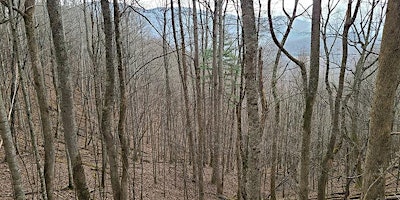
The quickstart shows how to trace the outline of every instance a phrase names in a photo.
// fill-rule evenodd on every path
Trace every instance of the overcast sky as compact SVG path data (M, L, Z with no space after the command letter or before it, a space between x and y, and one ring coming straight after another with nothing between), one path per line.
M147 9L166 6L165 5L166 0L136 0L139 4ZM272 11L273 9L276 14L278 14L283 11L282 10L282 0L272 0ZM300 5L298 10L302 11L303 10L311 5L312 5L312 0L299 0ZM295 0L284 0L285 8L289 11L293 8ZM267 0L261 0L262 6L261 10L266 10L267 4ZM181 0L182 4L187 7L190 3L191 4L192 0ZM231 5L228 8L228 12L236 13L235 12L235 8ZM255 9L258 10L258 0L254 0L255 5ZM232 0L229 0L229 4L232 4ZM175 4L178 1L174 0ZM171 0L167 0L169 4L170 1Z

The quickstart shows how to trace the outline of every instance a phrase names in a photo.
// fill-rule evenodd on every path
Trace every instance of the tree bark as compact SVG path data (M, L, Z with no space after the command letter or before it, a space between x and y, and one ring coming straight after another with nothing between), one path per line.
M91 198L87 187L85 174L78 146L77 133L77 129L75 119L75 112L73 104L71 80L70 75L70 69L68 65L68 57L65 44L63 23L61 18L60 7L60 2L57 0L49 0L47 3L47 7L52 33L52 37L55 49L57 65L58 77L60 85L61 97L61 114L64 130L64 138L70 157L73 169L73 177L76 191L80 200L86 200Z
M10 128L9 123L7 118L7 114L5 109L5 105L3 99L2 91L0 89L0 131L2 139L4 143L5 154L7 163L11 173L14 193L14 198L17 200L24 200L26 199L24 189L22 184L22 180L19 166L17 158L18 158L15 150L15 146L14 146Z
M203 153L204 135L203 118L202 116L203 108L201 88L201 79L199 61L199 46L198 42L199 38L198 36L197 7L197 0L192 0L193 6L193 13L194 43L194 57L193 61L195 72L195 80L196 98L196 102L197 108L196 113L198 129L198 133L197 156L198 184L199 200L204 200L204 191L203 168Z
M223 130L222 127L223 125L222 114L224 111L223 107L224 79L223 71L224 41L224 17L223 8L224 0L219 0L218 13L219 14L218 19L218 61L217 66L218 64L217 71L218 76L217 101L217 109L215 110L217 114L216 122L217 124L217 132L216 138L219 140L215 141L217 145L215 157L216 157L216 174L217 174L216 178L217 194L222 196L223 192L223 166L224 150L221 151L221 146L223 150L224 148ZM222 138L222 143L221 141Z
M54 134L52 133L51 116L50 118L49 108L48 97L47 99L45 84L42 72L42 67L39 60L37 40L35 31L34 26L35 26L34 22L35 0L26 0L25 5L26 11L23 17L24 19L28 48L32 67L34 76L34 86L38 100L42 130L44 141L45 160L44 167L44 172L47 197L48 200L54 200L53 191L54 167L55 163L54 140Z
M165 0L165 7L163 13L163 33L162 37L163 43L163 52L164 56L163 58L163 62L165 73L165 106L166 112L165 110L166 120L163 122L165 123L164 128L164 135L163 139L164 145L163 149L164 153L163 154L164 164L163 173L164 179L163 184L164 196L165 198L166 178L166 169L167 159L167 146L168 144L170 157L169 159L171 163L173 149L171 144L172 136L172 110L171 112L172 106L172 97L170 83L169 60L167 54L168 54L167 33L167 18L168 4L168 0Z
M305 101L306 105L303 116L303 126L302 145L301 149L300 172L300 183L299 200L307 200L309 191L308 187L309 183L308 179L309 177L310 155L311 129L312 116L313 112L313 107L315 100L316 93L318 88L319 76L320 36L320 26L321 4L321 0L313 0L312 19L311 42L310 65L310 69L309 82L302 84L307 84L307 88L305 97Z
M212 84L213 104L212 102L214 112L213 113L213 123L212 132L214 140L213 143L213 153L212 162L213 166L212 177L211 182L216 184L217 188L217 193L222 194L221 167L221 146L220 142L221 134L221 111L222 113L221 104L221 97L222 89L220 73L220 69L222 61L220 49L223 44L219 37L222 33L220 28L222 21L222 0L215 0L215 6L213 18L212 41Z
M261 178L260 159L261 147L262 129L260 125L260 120L258 106L258 85L256 79L256 64L258 40L256 31L254 11L253 0L241 1L242 16L243 24L243 31L245 51L244 58L245 82L245 88L247 104L248 124L248 133L249 137L248 168L247 199L252 200L257 200L261 199Z
M103 17L104 26L106 58L106 69L107 73L105 89L104 98L104 104L102 112L101 128L101 132L103 136L105 141L110 168L111 183L113 192L113 196L115 200L119 200L121 197L121 187L119 178L118 161L118 155L113 134L112 133L112 125L113 115L112 111L114 104L115 77L115 73L113 57L114 57L113 50L113 34L111 16L110 5L108 0L101 0L101 5Z
M121 145L122 163L121 188L121 200L128 200L128 189L129 172L128 174L129 166L129 148L130 144L129 137L125 131L125 127L127 104L125 84L125 69L122 62L122 47L120 30L119 26L120 18L119 4L117 0L113 0L114 8L114 16L115 38L117 58L117 65L119 81L120 99L119 113L118 130L118 134Z
M394 102L396 96L396 92L400 79L400 48L400 12L400 1L394 0L389 0L387 7L386 18L383 33L379 61L378 71L375 86L375 93L373 98L372 109L370 115L370 124L369 128L370 132L366 157L363 181L362 199L385 199L385 177L389 163L391 142L390 134L392 129L393 118Z
M19 48L18 25L18 20L16 20L16 15L14 9L13 11L14 4L13 0L8 0L7 2L8 6L9 22L12 38L12 52L11 70L12 78L11 82L10 105L10 113L9 111L10 119L10 129L14 142L16 154L19 154L19 147L15 128L16 122L15 111L18 106L18 100L17 102L19 85L18 83L19 79L19 67L20 63L19 54Z

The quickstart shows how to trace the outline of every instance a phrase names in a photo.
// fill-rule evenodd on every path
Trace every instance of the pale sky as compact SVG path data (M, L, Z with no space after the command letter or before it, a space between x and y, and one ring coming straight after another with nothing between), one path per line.
M272 0L271 6L272 8L272 15L275 16L284 15L282 8L284 3L285 8L288 13L291 13L294 6L295 0ZM170 0L125 0L127 1L134 2L133 5L138 5L142 6L147 9L159 7L165 7L166 1L168 4L168 8L170 5ZM344 15L347 6L347 0L338 0L328 1L322 0L322 12L323 16L329 1L332 5L338 3L338 5L335 9L335 12L339 13L339 15ZM311 16L312 2L314 0L299 0L299 4L297 10L297 14L304 13L305 9L308 9L308 15ZM266 17L267 5L267 0L253 0L256 14L257 16L259 9L259 1L261 1L261 5L262 15ZM238 0L224 0L228 1L228 5L227 12L231 14L236 14L236 10L233 2ZM187 7L191 6L193 0L181 0L182 6ZM212 8L214 4L214 0L198 0L200 3L201 1L204 6L204 2L210 2ZM177 0L173 0L176 7ZM304 17L308 18L306 12ZM354 5L356 1L353 1Z
M294 5L295 0L272 0L272 10L274 10L278 13L282 12L282 3L283 1L288 12L290 12ZM165 2L167 1L169 5L170 0L133 0L135 1L139 3L139 4L147 9L148 9L165 6ZM298 8L299 11L301 11L308 7L312 4L312 0L299 0L300 5ZM193 2L191 1L193 0L181 0L181 3L186 7ZM228 12L230 12L234 13L235 11L231 0L229 0L230 7L229 5L228 10ZM261 0L262 8L262 10L266 10L267 4L267 0ZM254 0L255 8L257 12L258 10L258 0ZM178 1L174 0L175 4ZM200 0L201 3L204 0Z

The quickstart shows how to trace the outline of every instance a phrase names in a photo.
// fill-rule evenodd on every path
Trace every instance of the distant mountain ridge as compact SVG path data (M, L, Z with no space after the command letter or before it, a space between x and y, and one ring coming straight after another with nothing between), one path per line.
M298 18L294 23L290 34L285 46L290 52L294 52L295 55L301 52L308 51L310 47L310 34L311 26L310 22L304 19ZM163 25L163 14L166 8L160 7L157 8L147 9L138 8L137 12L141 12L142 15L146 17L151 24L147 24L147 26L150 26L151 34L155 37L159 37L159 33L162 33ZM237 23L237 16L232 14L226 14L225 19L225 28L226 34L232 35L237 35L236 27ZM261 40L270 40L270 34L268 28L267 20L264 16L261 20L261 26L262 36ZM187 29L188 22L191 26L191 18L188 17L192 15L191 9L187 8L182 8L183 12L183 19L186 23L185 28ZM280 39L279 32L283 32L286 27L282 26L275 25L275 31ZM170 25L171 15L171 11L169 8L167 11L167 20ZM176 7L174 11L176 23L178 22L177 15L178 11ZM212 26L212 19L211 18L208 20L210 29ZM283 18L285 17L276 17L276 19ZM190 30L185 30L186 33ZM204 15L203 18L204 21Z
M311 20L302 17L298 17L294 22L289 37L285 44L285 48L294 55L307 54L310 52L311 22ZM148 9L138 8L137 12L140 12L151 24L146 24L154 37L160 37L160 33L162 33L163 25L163 14L166 8L162 7ZM225 17L225 30L226 34L233 37L237 35L237 16L229 13ZM260 42L261 44L272 43L268 25L267 17L262 17L260 27L261 33ZM286 28L286 16L276 16L274 19L274 28L278 39L281 39L282 35ZM183 6L182 10L185 29L185 33L188 33L192 22L191 20L192 10L189 8ZM336 55L341 53L341 43L339 39L335 41L332 37L327 39L328 45L332 44L334 41L333 50ZM167 14L168 28L171 29L171 9L167 7ZM178 26L178 8L174 8L176 26ZM212 27L211 13L208 13L210 17L208 21L210 30ZM349 47L349 53L356 53L356 49L353 47ZM200 17L200 12L198 19L200 24L200 19L204 20L205 11L202 12L203 16ZM349 38L355 38L354 33L349 32ZM321 50L323 50L322 41L321 43Z

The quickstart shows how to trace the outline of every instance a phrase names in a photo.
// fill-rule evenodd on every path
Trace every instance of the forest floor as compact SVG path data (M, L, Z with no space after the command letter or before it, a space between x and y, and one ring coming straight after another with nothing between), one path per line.
M130 164L130 179L129 181L130 199L147 199L151 200L164 199L186 199L195 199L197 195L197 184L192 179L191 173L192 167L188 165L184 171L183 161L175 164L160 162L152 163L152 150L149 145L144 145L143 159L135 162L135 171L133 171L133 160ZM100 149L90 144L85 147L83 137L80 137L81 148L80 150L85 169L86 177L90 192L93 199L112 199L112 194L109 177L109 169L107 168L107 177L105 190L99 187L100 183L101 171L101 158ZM25 138L19 138L19 162L27 199L41 199L40 187L35 160L30 146ZM67 160L64 148L64 142L60 136L56 143L56 161L54 182L55 186L55 198L60 200L77 199L74 190L69 189ZM7 163L5 161L4 145L0 150L0 199L3 200L13 199L11 177ZM236 192L236 172L233 171L224 175L224 194L226 199L234 199ZM210 183L212 170L212 167L205 167L204 175L205 185L205 199L219 199L216 193L216 186ZM43 166L43 158L44 156L43 147L39 147ZM99 152L95 155L95 151Z
M130 163L129 199L144 199L148 200L169 199L196 199L197 195L197 185L192 179L191 173L192 169L191 165L184 166L182 160L172 164L168 162L163 162L156 158L157 154L153 151L150 144L143 144L143 158ZM101 150L100 145L94 145L91 143L85 146L85 137L79 136L82 158L84 165L87 181L92 199L112 199L112 194L109 177L108 173L109 169L106 170L107 175L106 186L103 188L99 187L101 174ZM30 145L28 137L23 135L19 135L19 162L27 199L41 199L39 179L37 173L35 160ZM69 183L68 178L68 168L63 138L60 136L56 141L56 161L54 182L55 186L55 199L62 200L77 199L74 190L68 188ZM236 171L232 170L224 173L224 196L217 196L215 185L210 183L211 178L212 168L208 166L204 168L205 200L214 200L221 199L232 200L236 199L237 182L236 175ZM5 159L4 146L0 150L0 200L13 200L11 176ZM295 178L285 177L278 177L277 183L279 187L277 191L278 199L297 199ZM392 194L398 194L399 178L400 174L396 166L387 176L387 194L394 199L400 199L400 197ZM343 179L332 178L328 187L328 199L343 199ZM267 197L269 193L268 173L262 180L263 196ZM351 187L350 199L358 199L359 193L358 189ZM310 190L310 197L316 197L316 188ZM39 148L42 160L44 154L42 145ZM286 184L285 189L282 190L281 182Z

